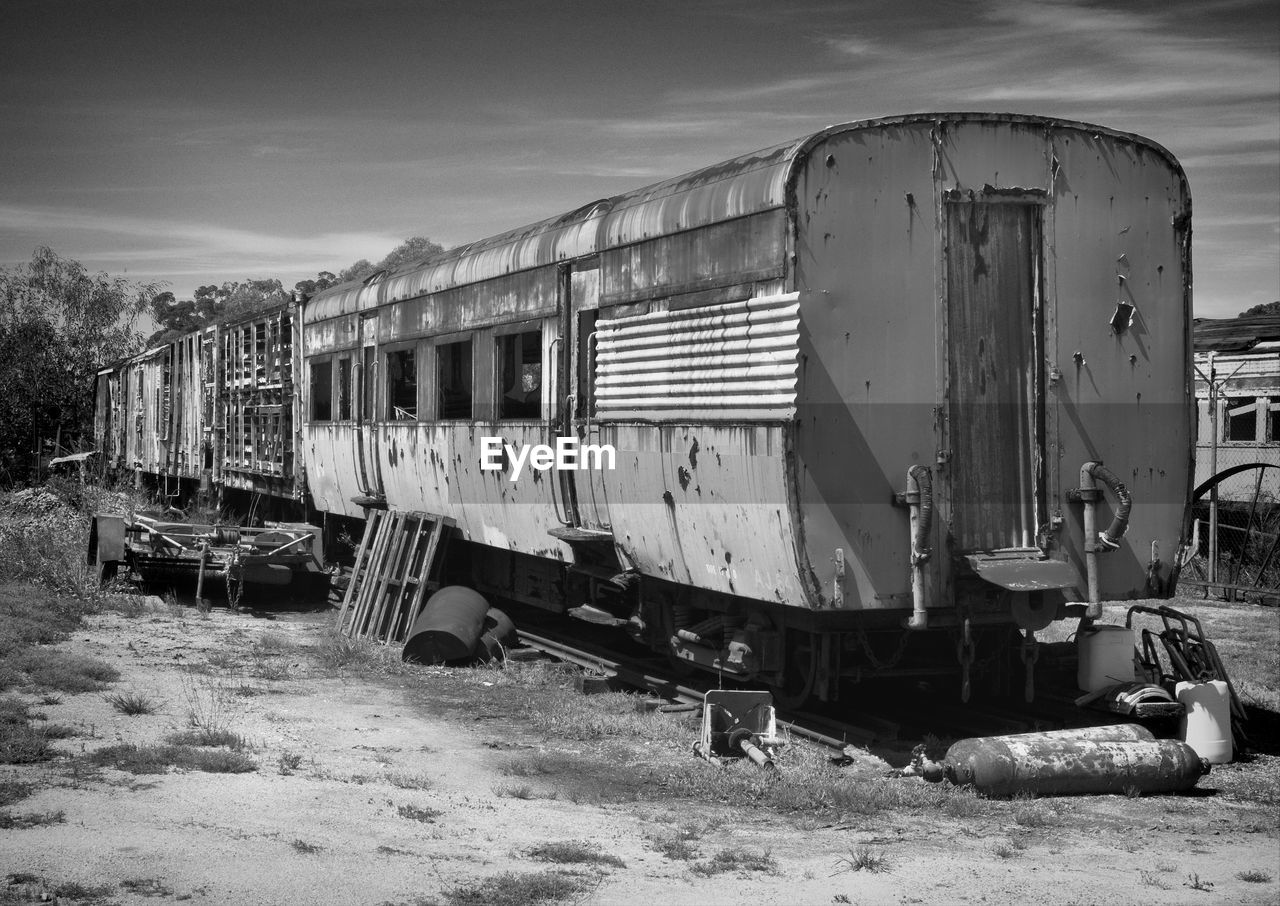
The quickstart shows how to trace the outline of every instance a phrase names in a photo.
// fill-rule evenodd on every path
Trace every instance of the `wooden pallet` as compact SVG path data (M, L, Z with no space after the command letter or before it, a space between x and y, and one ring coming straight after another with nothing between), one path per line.
M352 639L369 639L389 644L401 644L423 608L427 592L439 587L438 577L452 519L426 513L371 510L338 618L339 630Z

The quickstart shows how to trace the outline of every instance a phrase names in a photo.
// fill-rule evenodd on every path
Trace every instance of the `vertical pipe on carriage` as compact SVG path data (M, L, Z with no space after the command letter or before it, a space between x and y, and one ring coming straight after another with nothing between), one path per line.
M910 519L913 611L906 624L909 629L922 630L928 627L928 616L926 606L926 586L925 565L933 551L927 546L931 529L933 506L931 470L921 465L914 465L907 470L907 485L905 498L910 508Z

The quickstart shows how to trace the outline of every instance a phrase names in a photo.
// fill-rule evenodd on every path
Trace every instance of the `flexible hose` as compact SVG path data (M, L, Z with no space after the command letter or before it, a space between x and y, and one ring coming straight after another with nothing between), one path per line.
M916 536L913 540L912 558L917 562L923 562L931 556L932 550L925 545L930 536L934 505L932 493L932 474L930 469L922 465L913 465L908 471L909 477L916 482L919 492L919 510Z
M1111 524L1107 529L1099 534L1099 540L1113 549L1118 548L1121 539L1127 530L1132 503L1132 498L1125 485L1119 478L1101 463L1096 462L1089 464L1089 473L1102 482L1116 495L1118 505Z

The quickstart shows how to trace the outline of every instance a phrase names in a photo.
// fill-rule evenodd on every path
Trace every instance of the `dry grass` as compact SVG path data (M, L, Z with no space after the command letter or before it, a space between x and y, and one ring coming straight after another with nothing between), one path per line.
M173 890L157 878L131 878L121 881L121 888L135 895L147 898L156 897L163 897L167 898L172 896Z
M6 659L10 667L25 675L26 684L37 689L52 690L73 694L101 691L119 678L119 672L109 664L86 656L59 651L55 649L38 649L30 648Z
M255 771L258 766L256 761L241 752L227 749L211 749L185 745L147 745L119 744L97 750L88 756L89 762L102 767L110 767L133 774L164 774L170 767L211 773L245 773Z
M409 790L430 790L434 785L434 780L422 774L412 774L400 772L387 772L383 776L386 782L400 789Z
M880 873L889 871L889 862L886 856L876 850L866 847L858 847L851 851L849 856L839 858L836 863L837 873L865 871L869 873Z
M65 813L61 811L41 813L32 813L17 815L4 810L0 810L0 830L19 830L65 823Z
M165 740L170 745L212 747L222 747L235 751L252 748L244 737L224 728L217 729L195 728L182 731L176 731L166 735Z
M58 753L52 746L53 741L74 735L74 731L69 727L44 721L44 715L32 711L30 706L15 698L1 698L0 703L0 764L32 764L49 760Z
M318 643L309 649L322 668L327 670L365 676L403 676L409 669L400 658L399 649L394 646L387 646L366 640L353 640L344 635L334 626L322 634Z
M604 865L621 868L625 868L626 864L620 857L601 852L595 847L585 842L577 841L559 841L539 844L526 850L526 854L532 859L560 864L577 864Z
M121 692L104 696L105 700L117 711L128 716L137 716L154 714L161 710L163 703L152 698L144 693L136 692Z
M443 813L441 811L433 808L416 806L411 804L408 804L397 807L397 813L400 817L425 823L431 823Z
M591 882L579 876L555 870L526 874L507 872L470 885L459 886L445 893L444 897L451 906L532 906L576 898L591 887Z
M778 865L768 849L756 852L745 849L723 849L707 860L693 863L689 869L695 874L706 877L726 872L734 872L740 874L755 872L772 874L777 872Z

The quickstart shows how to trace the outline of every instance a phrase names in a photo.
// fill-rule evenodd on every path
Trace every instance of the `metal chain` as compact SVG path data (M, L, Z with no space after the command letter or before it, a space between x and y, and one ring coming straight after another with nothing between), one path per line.
M239 571L239 554L238 550L232 553L226 569L225 578L227 593L228 606L230 610L235 610L239 605L243 592L243 576L233 582L232 574Z
M911 630L903 630L900 635L897 647L889 657L883 661L877 657L863 628L859 626L856 630L855 636L862 650L873 669L882 670L893 668L900 661L912 634Z
M961 683L961 703L968 703L971 692L971 685L970 670L975 658L975 646L972 639L970 619L967 615L963 621L963 626L960 639L957 644L957 656L962 670Z

